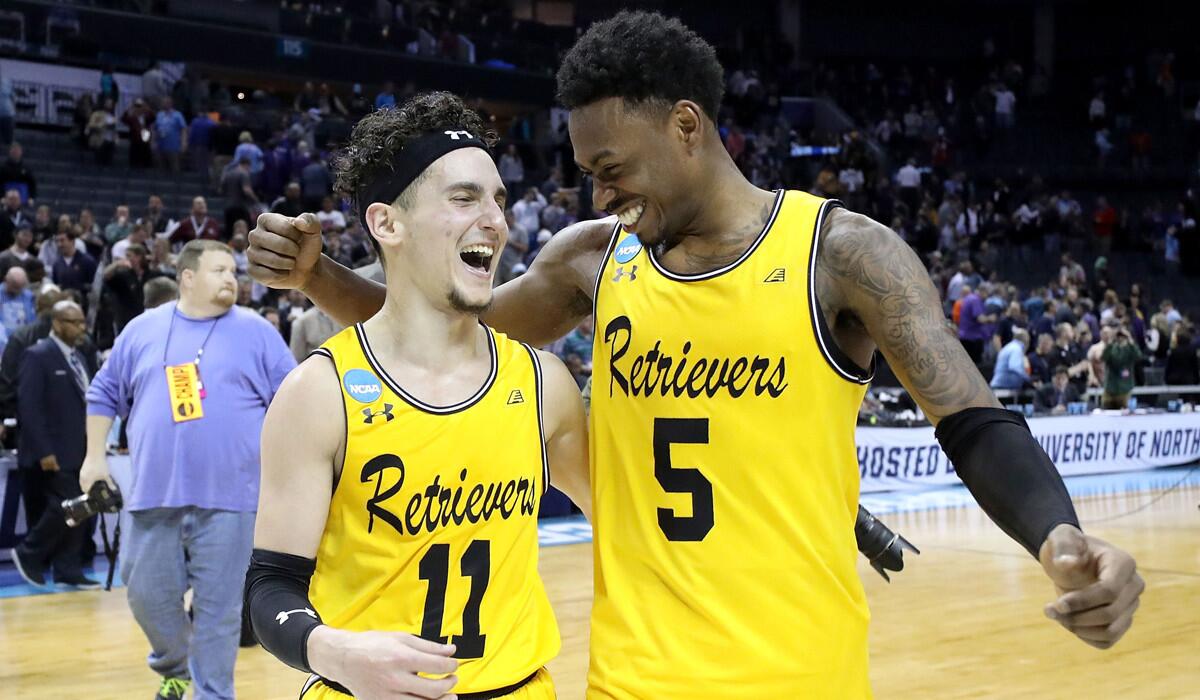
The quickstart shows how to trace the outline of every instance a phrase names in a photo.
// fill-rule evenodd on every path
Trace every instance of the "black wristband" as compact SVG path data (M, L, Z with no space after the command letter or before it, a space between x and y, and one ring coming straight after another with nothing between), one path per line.
M1048 456L1032 435L1023 416L1002 408L968 408L941 420L934 433L959 476L982 508L999 527L1037 558L1042 544L1054 526L1065 523L1080 527L1074 508L1061 476Z
M308 585L315 570L316 560L268 550L254 549L246 579L245 602L255 635L266 650L288 665L308 673L314 673L308 663L306 644L309 634L323 623L308 598Z

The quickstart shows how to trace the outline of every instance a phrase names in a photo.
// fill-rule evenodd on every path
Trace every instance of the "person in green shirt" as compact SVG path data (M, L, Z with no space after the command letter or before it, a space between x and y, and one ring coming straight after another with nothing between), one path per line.
M1104 387L1101 406L1105 409L1123 409L1127 407L1130 394L1135 384L1134 368L1142 358L1141 352L1133 342L1129 330L1121 326L1117 331L1113 342L1107 345L1102 355L1102 360L1106 367Z

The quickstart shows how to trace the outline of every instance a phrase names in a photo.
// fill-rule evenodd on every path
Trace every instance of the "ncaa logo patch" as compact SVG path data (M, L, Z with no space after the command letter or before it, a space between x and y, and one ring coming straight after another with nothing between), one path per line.
M371 403L377 400L382 394L382 385L379 379L369 371L361 369L352 369L345 373L343 380L343 385L347 393L355 400L362 403Z
M629 234L619 242L614 253L614 260L619 264L624 264L629 262L635 258L642 249L642 245L635 234Z

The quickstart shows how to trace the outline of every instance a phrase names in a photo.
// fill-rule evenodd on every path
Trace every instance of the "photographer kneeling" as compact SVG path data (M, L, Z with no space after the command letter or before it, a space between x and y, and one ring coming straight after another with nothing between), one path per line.
M277 330L255 313L235 306L237 287L234 258L229 247L214 241L198 240L187 243L178 258L180 300L148 311L132 320L117 338L110 358L97 374L87 394L87 452L79 482L86 493L95 481L110 480L105 444L115 416L124 416L128 427L132 477L124 490L127 534L119 558L131 610L150 643L149 667L162 677L158 699L183 698L193 681L195 700L234 698L234 669L241 627L241 594L251 551L259 483L259 436L265 412L278 387L295 362ZM194 622L189 621L183 605L184 592L192 587Z

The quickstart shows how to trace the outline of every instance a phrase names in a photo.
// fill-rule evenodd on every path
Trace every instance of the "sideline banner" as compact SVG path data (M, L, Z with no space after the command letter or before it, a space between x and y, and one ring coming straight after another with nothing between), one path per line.
M1190 463L1200 459L1200 413L1162 413L1143 415L1096 415L1050 417L1027 419L1031 430L1063 476L1070 476L1139 470ZM856 431L857 452L862 480L861 492L904 490L961 483L934 437L933 427L907 428L858 427Z

